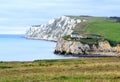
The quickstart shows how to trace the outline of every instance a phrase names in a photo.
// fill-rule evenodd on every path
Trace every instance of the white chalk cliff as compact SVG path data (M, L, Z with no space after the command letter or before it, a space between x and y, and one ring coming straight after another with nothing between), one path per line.
M58 39L59 38L65 35L68 35L72 33L74 28L77 24L81 22L81 20L79 19L74 19L66 16L62 16L60 17L59 17L55 19L50 20L47 24L38 25L34 26L32 26L27 30L26 34L26 38L33 39L41 39L48 40L57 41Z

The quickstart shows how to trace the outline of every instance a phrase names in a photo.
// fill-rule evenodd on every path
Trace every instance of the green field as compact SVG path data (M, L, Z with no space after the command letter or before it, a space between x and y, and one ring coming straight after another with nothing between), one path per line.
M74 32L77 32L87 34L97 34L102 36L106 39L110 40L111 42L118 43L120 42L120 22L116 22L116 20L115 19L111 19L106 17L79 17L77 18L89 20L85 23L86 22L82 22L82 23L77 25L74 30Z
M46 60L30 62L0 62L0 82L120 82L120 58L118 57L112 57L110 58L91 58L75 59L57 60Z

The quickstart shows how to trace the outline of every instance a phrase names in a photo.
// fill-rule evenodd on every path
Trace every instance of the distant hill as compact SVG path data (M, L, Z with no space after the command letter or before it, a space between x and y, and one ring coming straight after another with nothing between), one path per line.
M87 20L84 22L82 22L76 25L76 27L75 27L73 32L76 32L82 34L80 33L89 34L97 34L102 36L106 39L108 39L111 43L112 44L120 43L120 21L119 23L120 17L99 17L85 16L71 16L69 17L76 18L83 20Z

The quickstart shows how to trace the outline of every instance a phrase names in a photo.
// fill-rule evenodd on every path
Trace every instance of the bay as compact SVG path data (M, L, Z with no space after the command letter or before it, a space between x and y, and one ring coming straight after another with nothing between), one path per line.
M54 49L56 44L55 42L40 40L33 40L27 39L23 36L25 35L17 35L5 34L1 34L0 37L0 61L31 61L38 60L53 59L59 59L72 58L74 57L68 57L57 55L56 55L52 52L54 52Z

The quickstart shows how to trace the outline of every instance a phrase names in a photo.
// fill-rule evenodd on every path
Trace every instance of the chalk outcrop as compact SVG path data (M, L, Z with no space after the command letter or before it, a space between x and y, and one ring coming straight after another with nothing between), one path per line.
M105 41L99 41L95 44L84 44L80 42L75 41L71 41L65 40L62 38L60 38L57 43L55 50L55 53L58 54L70 55L79 56L84 55L99 56L119 56L120 54L120 45L118 45L115 47L111 47L111 46L108 41L104 40Z
M70 17L64 16L60 16L62 17L59 17L55 19L50 20L47 24L37 25L31 27L27 30L26 34L26 38L33 39L39 39L50 40L57 41L58 39L59 38L65 35L68 35L72 33L74 28L77 24L81 22L81 20L79 19L75 19Z

